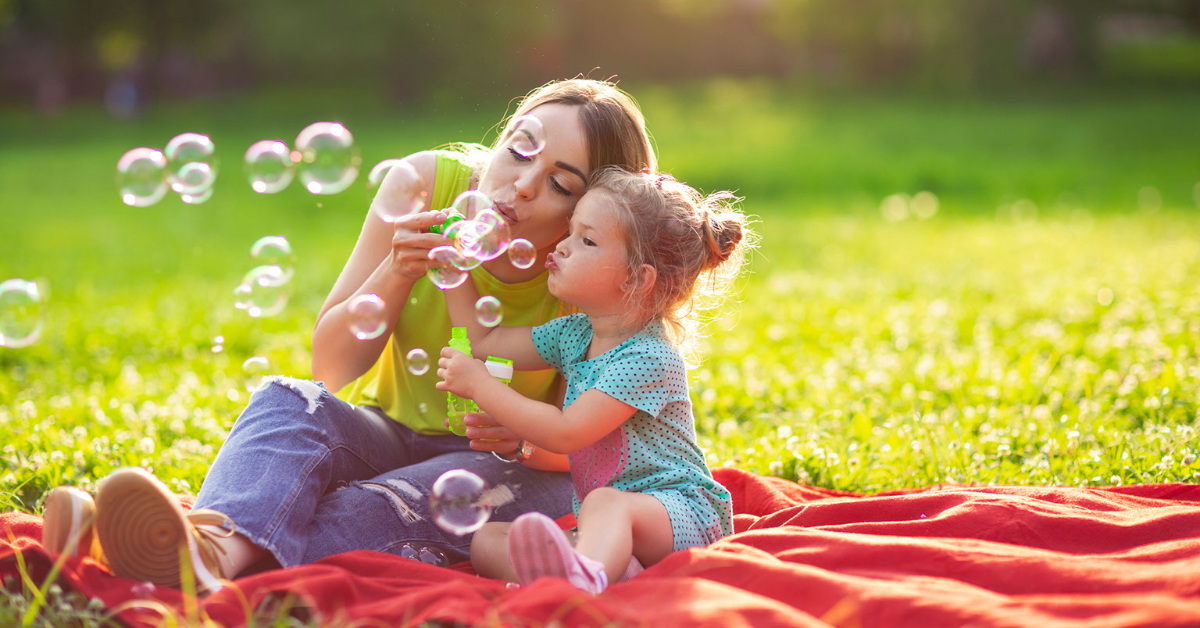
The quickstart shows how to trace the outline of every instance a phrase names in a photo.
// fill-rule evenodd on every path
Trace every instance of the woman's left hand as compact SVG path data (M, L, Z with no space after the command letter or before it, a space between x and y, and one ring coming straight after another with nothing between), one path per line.
M500 454L508 454L514 452L520 445L521 439L506 428L498 424L490 415L483 413L471 413L464 416L467 437L471 439L470 444L471 448L480 451L490 451Z

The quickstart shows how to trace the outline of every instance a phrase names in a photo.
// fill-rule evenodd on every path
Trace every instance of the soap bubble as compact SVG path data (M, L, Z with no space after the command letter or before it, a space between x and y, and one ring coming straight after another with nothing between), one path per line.
M427 412L428 410L428 406L426 403L422 402L418 404L418 411L423 414Z
M42 295L36 282L13 278L0 283L0 347L21 348L34 344L40 337L43 325L42 314Z
M168 181L172 190L178 193L196 196L213 186L217 175L217 166L213 156L215 148L214 144L208 136L196 133L183 133L171 139L167 144L163 152L168 164Z
M135 598L150 599L155 593L156 587L152 582L144 581L132 585L131 592Z
M434 284L443 290L457 287L466 281L468 273L455 267L459 265L468 265L467 258L460 253L454 246L440 246L430 250L428 256L432 263L427 271L427 275Z
M185 193L180 196L181 200L185 203L194 205L203 203L210 199L213 195L213 188L209 187L198 193L194 194L189 194Z
M445 531L462 536L480 529L490 516L493 506L483 497L488 485L477 475L464 469L454 469L444 473L436 480L431 489L429 503L436 524Z
M465 257L475 257L480 249L482 237L486 233L487 227L480 223L473 220L461 220L453 223L445 229L443 235L452 242L453 246Z
M424 349L418 347L409 351L406 356L407 367L410 373L416 376L424 375L430 369L430 362L428 354Z
M245 154L244 161L245 171L252 189L259 194L273 194L284 190L293 180L295 173L295 162L290 150L284 142L276 140L260 140L249 147Z
M541 152L545 146L545 134L543 125L537 117L530 115L523 115L513 119L510 125L511 131L511 148L523 157L531 157Z
M448 562L444 553L439 549L435 547L421 547L417 554L417 561L436 566L446 566Z
M404 216L421 211L425 207L427 196L426 183L414 167L405 159L388 159L378 163L368 174L368 187L373 188L385 183L376 194L371 206L372 210L385 222L394 223Z
M244 381L244 387L248 392L252 392L258 389L262 384L262 380L269 372L270 367L269 362L265 357L259 356L254 356L244 361L242 365L242 373Z
M167 162L162 152L156 149L141 147L129 150L119 160L117 166L117 182L121 198L124 203L131 206L145 207L155 204L164 197L168 190L167 177Z
M495 296L482 296L475 304L476 317L478 322L482 325L488 327L496 327L502 320L503 316L501 303Z
M537 250L531 242L522 238L518 238L511 241L508 248L508 256L513 266L522 269L527 269L533 266L536 260L537 254Z
M499 213L490 209L485 209L476 216L475 221L484 227L484 232L478 240L479 247L474 256L483 261L489 261L498 257L506 251L511 242L511 231L507 223Z
M284 280L282 272L278 266L257 266L248 272L234 291L236 308L246 310L250 316L255 318L275 316L286 308L290 292L288 282Z
M218 335L213 337L212 342L211 352L215 354L220 353L224 351L224 347L225 339L223 335Z
M403 543L399 550L399 556L409 560L418 561L418 554L420 549L418 545L411 543Z
M383 334L387 326L385 319L385 303L377 294L369 293L358 295L349 300L347 307L348 323L351 333L359 340L368 340L376 338Z
M484 194L477 190L467 190L456 197L452 204L452 209L456 211L467 219L474 219L482 210L494 208L494 203Z
M352 184L358 175L361 159L352 135L342 124L335 122L316 122L304 128L296 138L295 147L301 158L298 165L301 182L310 193L327 195L341 193Z
M285 236L264 236L256 241L252 246L250 252L251 257L260 265L276 269L275 273L262 275L259 280L271 282L276 281L281 285L289 282L294 275L294 267L296 259L289 242Z

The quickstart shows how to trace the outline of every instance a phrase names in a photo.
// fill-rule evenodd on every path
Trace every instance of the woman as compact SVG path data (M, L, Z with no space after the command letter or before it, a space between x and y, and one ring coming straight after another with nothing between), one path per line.
M95 531L103 556L117 576L179 587L182 570L190 565L198 587L212 591L270 553L284 568L357 548L402 554L427 549L453 562L467 559L471 537L450 534L433 524L427 501L433 482L446 471L463 467L481 476L492 488L493 520L508 521L533 510L555 518L571 512L572 487L565 456L530 449L484 415L468 417L468 440L451 434L444 425L445 394L434 390L435 376L409 373L403 356L417 346L435 356L449 338L450 321L440 291L425 278L428 251L447 242L428 228L446 219L440 211L460 192L476 187L494 201L515 237L531 240L543 260L566 233L569 216L594 170L607 165L654 171L656 163L641 114L631 99L611 84L586 79L552 83L527 95L514 114L538 117L545 129L546 147L531 158L511 149L511 128L506 127L490 150L428 151L406 158L423 177L429 210L409 215L392 225L369 212L356 245L318 316L313 337L313 376L320 383L275 377L256 391L212 465L189 514L161 483L141 469L122 469L102 480L94 505ZM538 325L560 314L561 306L547 291L543 265L519 269L502 256L471 272L477 287L501 299L505 324ZM364 293L376 293L386 304L388 331L374 340L358 341L348 330L347 300ZM47 531L70 528L65 512L93 509L85 494L63 490L47 498ZM557 376L548 371L518 374L511 385L527 396L562 403ZM388 176L372 204L390 202L398 183ZM82 532L56 534L57 539L86 536Z

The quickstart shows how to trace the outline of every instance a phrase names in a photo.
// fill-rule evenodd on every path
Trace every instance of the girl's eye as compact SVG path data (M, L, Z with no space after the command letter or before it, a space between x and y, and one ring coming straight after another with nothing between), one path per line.
M594 241L589 237L584 237L586 238L581 239L585 246L596 246Z

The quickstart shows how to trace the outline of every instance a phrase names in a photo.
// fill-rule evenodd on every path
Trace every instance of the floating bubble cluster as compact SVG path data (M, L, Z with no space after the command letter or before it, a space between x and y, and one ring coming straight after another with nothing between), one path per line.
M42 307L43 297L36 282L13 278L0 283L0 347L13 348L21 348L34 344L40 337L43 325Z
M445 531L461 536L474 532L485 524L492 513L492 505L486 497L487 483L477 475L464 469L454 469L442 474L432 486L429 499L430 508L436 524Z
M448 220L442 234L450 241L450 245L431 249L429 253L431 264L428 269L428 276L439 288L448 289L456 287L466 280L466 273L482 263L496 259L508 252L512 265L523 270L532 267L536 257L536 250L528 240L521 239L513 240L508 220L489 198L477 190L470 190L459 195L449 210L453 218L461 218L456 221Z
M352 297L347 304L348 323L351 333L359 340L367 340L378 338L385 331L387 324L384 318L385 310L385 302L373 292Z

